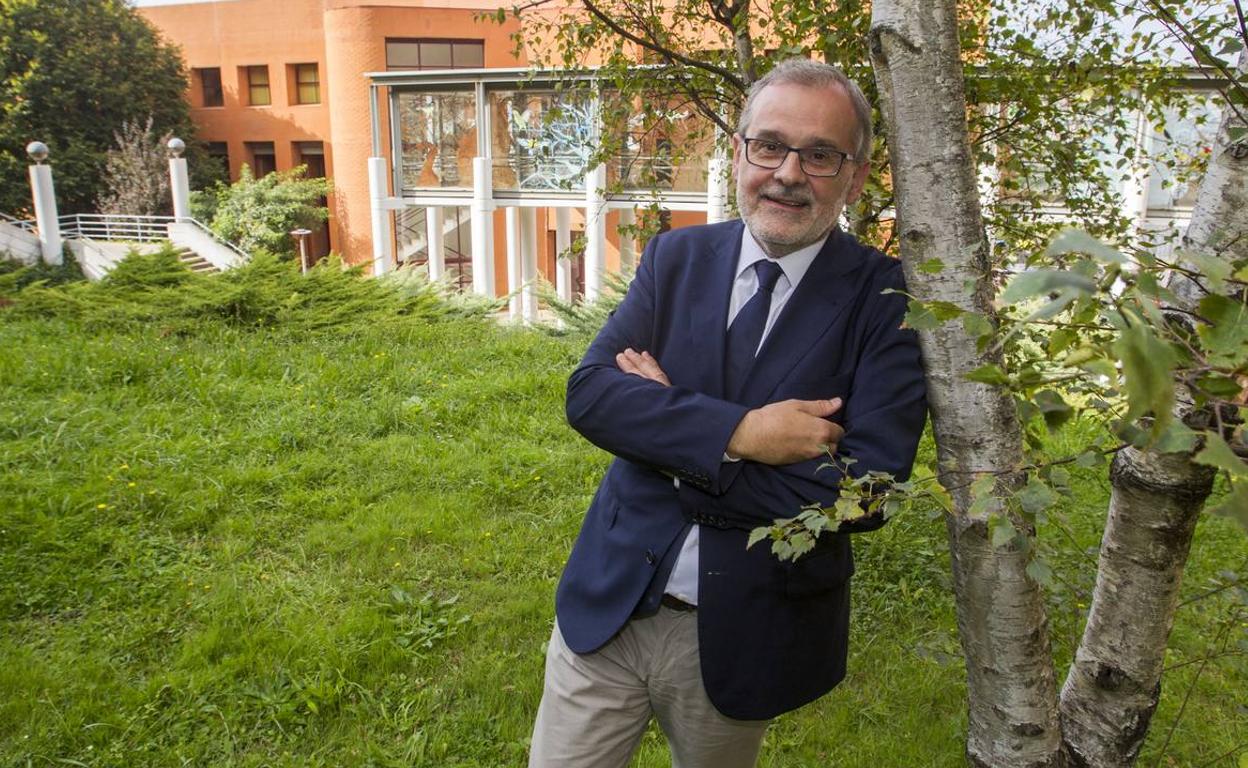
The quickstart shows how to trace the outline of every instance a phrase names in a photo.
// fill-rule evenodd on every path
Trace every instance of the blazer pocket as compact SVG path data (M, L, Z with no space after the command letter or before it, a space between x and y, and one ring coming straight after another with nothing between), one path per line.
M812 552L789 564L786 574L785 592L788 597L802 598L822 595L845 586L854 572L852 552L847 542L843 545L834 545L822 550L818 547Z

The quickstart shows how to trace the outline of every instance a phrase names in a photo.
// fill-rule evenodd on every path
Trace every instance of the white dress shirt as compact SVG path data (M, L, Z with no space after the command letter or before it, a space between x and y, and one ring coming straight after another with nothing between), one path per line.
M761 349L783 308L826 241L826 236L817 242L773 261L783 270L773 290L768 317L759 345ZM757 291L758 279L753 265L759 260L769 259L746 225L743 229L742 242L728 313L729 328L740 310ZM699 525L694 524L686 538L668 581L665 592L690 605L697 605ZM732 461L725 454L724 461Z

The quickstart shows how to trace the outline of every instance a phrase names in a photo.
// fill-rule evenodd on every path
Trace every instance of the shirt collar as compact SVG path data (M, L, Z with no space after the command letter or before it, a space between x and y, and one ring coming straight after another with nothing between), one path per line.
M796 287L823 247L831 233L814 243L773 261L779 266L792 287ZM750 231L747 223L743 228L742 245L735 275L738 280L744 271L752 266L757 261L769 258Z

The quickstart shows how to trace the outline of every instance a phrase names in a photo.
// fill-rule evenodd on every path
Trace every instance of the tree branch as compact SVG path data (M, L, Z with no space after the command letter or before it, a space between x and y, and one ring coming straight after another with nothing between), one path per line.
M742 92L747 90L743 80L736 74L725 68L691 58L637 35L618 24L615 20L598 8L593 0L582 0L583 6L596 18L614 32L624 38L673 62L678 62L688 67L708 72L725 80Z

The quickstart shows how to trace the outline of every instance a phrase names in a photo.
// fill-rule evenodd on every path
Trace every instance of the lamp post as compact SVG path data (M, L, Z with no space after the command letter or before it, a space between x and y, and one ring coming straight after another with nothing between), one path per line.
M311 230L304 228L299 228L289 232L296 240L299 248L301 268L301 272L306 274L309 267L307 247L307 237L312 234Z
M49 265L60 266L63 262L62 245L52 172L51 166L43 164L49 155L49 149L43 142L33 141L26 146L26 151L35 164L28 167L43 262Z
M169 140L167 144L169 155L169 168L174 216L180 222L191 218L189 198L189 178L187 162L183 155L186 148L185 142L179 138L175 137Z

